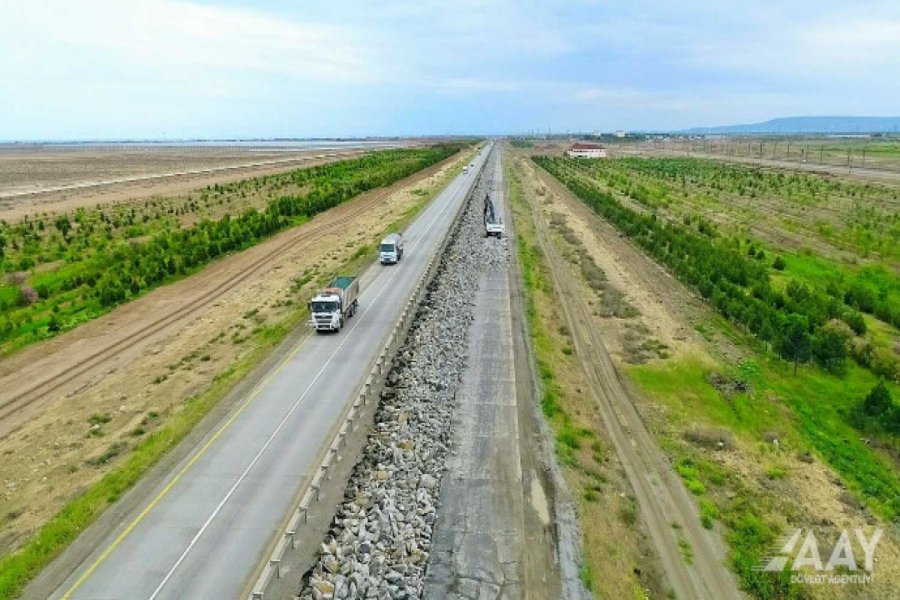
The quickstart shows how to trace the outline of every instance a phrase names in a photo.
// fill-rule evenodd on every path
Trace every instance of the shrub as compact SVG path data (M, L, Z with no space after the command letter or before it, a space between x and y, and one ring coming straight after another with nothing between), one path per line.
M893 402L889 390L882 379L867 395L863 400L861 405L862 413L867 416L872 417L876 417L881 416L888 412L893 406Z
M826 371L836 374L844 374L846 367L847 345L844 337L838 332L833 329L825 327L821 329L819 333L813 338L812 345L812 354L815 359Z
M772 267L777 270L782 271L786 268L786 262L781 256L777 256L773 262Z
M809 362L812 352L812 344L806 320L801 315L791 314L783 321L781 331L777 346L778 353L786 360L793 363L795 373L799 364Z
M843 314L842 319L853 331L857 335L862 335L868 330L864 318L860 312L850 310Z
M40 297L37 291L31 287L27 286L22 286L19 290L19 303L23 306L27 306L33 304L38 301Z

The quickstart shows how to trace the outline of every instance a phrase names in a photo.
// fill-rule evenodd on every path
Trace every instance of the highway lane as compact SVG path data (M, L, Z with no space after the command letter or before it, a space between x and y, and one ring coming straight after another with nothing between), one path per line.
M339 334L310 336L293 349L282 363L232 412L221 427L209 435L147 498L147 502L106 537L89 558L58 588L53 597L86 599L179 598L204 599L236 598L242 591L302 485L306 485L344 411L354 397L411 292L420 279L475 178L474 172L455 178L405 231L406 249L402 263L392 267L373 266L361 276L360 310ZM488 154L487 147L476 157L476 173Z

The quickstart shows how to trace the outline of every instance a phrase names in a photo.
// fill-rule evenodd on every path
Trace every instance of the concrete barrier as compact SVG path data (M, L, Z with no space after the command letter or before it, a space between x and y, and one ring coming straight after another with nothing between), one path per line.
M385 366L391 364L411 325L416 312L415 308L421 303L435 274L439 256L443 254L458 224L466 204L464 199L454 216L447 234L426 266L425 272L413 288L413 292L401 311L399 320L386 338L373 366L361 387L361 391L348 410L341 425L334 435L316 473L307 488L265 563L249 595L249 600L263 600L265 592L273 578L281 578L281 567L285 552L288 548L295 549L297 536L302 524L308 523L311 502L320 502L323 479L330 479L329 471L333 461L340 460L338 450L349 432L354 431L354 421L358 419L361 410L380 393L386 374ZM484 169L484 163L478 175L474 178L466 198L468 199L476 188Z

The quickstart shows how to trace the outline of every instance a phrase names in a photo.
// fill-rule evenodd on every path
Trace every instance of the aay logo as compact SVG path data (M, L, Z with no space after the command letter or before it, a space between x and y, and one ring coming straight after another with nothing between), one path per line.
M803 530L795 529L784 538L777 555L764 557L758 570L771 572L782 572L789 564L790 570L794 572L811 569L817 573L793 573L792 581L807 583L871 583L874 563L874 553L883 533L881 528L876 529L869 539L861 529L857 527L854 531L856 541L861 553L856 553L848 530L843 530L834 545L827 562L823 563L818 540L811 529L803 536ZM840 573L834 573L839 566L843 568ZM862 566L857 560L862 557ZM864 569L865 573L859 573L860 568ZM795 551L802 537L802 542Z

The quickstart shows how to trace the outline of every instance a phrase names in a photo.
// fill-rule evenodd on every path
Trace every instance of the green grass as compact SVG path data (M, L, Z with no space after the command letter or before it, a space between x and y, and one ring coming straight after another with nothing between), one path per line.
M859 433L847 424L844 413L869 391L873 380L871 374L858 367L851 367L842 379L811 369L802 369L795 378L790 368L779 361L762 358L752 368L736 369L734 374L750 379L751 392L726 398L709 383L710 367L697 359L688 358L675 362L630 367L629 373L647 395L671 408L670 417L683 426L694 423L725 427L761 450L762 459L773 450L761 438L766 431L779 432L782 451L799 453L812 450L837 471L848 487L873 511L888 520L896 520L900 509L900 482L889 460L861 442ZM786 575L761 573L754 569L761 556L768 551L784 525L773 514L790 521L791 515L783 514L783 506L774 507L772 499L744 487L719 466L682 442L663 440L666 452L676 457L676 470L698 500L702 525L710 529L717 520L724 524L731 552L731 560L744 588L760 598L802 598L806 592L790 583ZM768 478L778 480L791 475L777 462L763 470ZM730 497L719 492L723 485L733 490ZM897 394L897 386L891 386L892 393Z
M525 311L535 358L536 368L541 385L541 408L554 431L555 449L560 462L569 467L575 467L578 463L574 452L581 448L581 438L593 438L593 432L577 428L573 423L571 418L560 405L560 389L555 379L550 359L559 350L542 327L534 303L534 293L551 289L543 269L542 255L539 247L528 243L522 234L516 237L517 251L523 283L525 288ZM520 184L507 172L511 186L516 186L514 197L519 202L525 202L521 198Z
M597 590L597 583L591 569L590 565L582 560L579 566L579 578L586 589L592 593Z
M779 429L784 421L783 416L771 402L754 393L735 393L726 401L719 392L709 382L716 369L712 365L694 356L628 367L629 375L649 397L663 399L672 411L672 417L683 423L692 422L698 415L711 424L725 426L729 429L742 432L750 439L760 439L764 432ZM742 376L737 370L724 376L738 377Z
M694 422L702 414L702 421L715 426L723 426L752 442L760 442L766 432L779 432L781 445L799 450L813 449L839 473L848 486L872 509L887 520L896 520L900 514L900 480L888 459L860 441L861 434L848 424L846 415L875 384L876 378L864 369L851 364L843 378L811 368L801 369L795 377L790 366L764 356L757 356L750 378L751 392L734 394L726 398L708 382L714 369L694 357L664 363L632 366L627 371L648 396L664 402L671 408L671 418L682 423ZM888 384L893 396L900 394L899 386ZM736 372L730 376L747 376Z
M690 565L693 564L694 559L694 555L693 550L689 543L683 538L679 536L677 544L684 560L686 564Z

